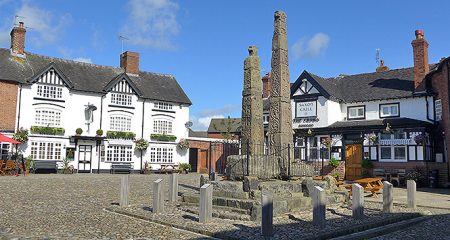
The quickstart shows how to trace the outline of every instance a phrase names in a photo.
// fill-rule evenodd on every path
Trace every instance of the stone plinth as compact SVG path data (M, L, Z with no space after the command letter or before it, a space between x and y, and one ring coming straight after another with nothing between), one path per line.
M213 186L210 184L204 184L200 189L200 203L199 210L200 208L199 215L199 222L201 223L205 223L209 222L212 218L212 203L213 197L212 199Z
M161 179L157 179L157 180L153 182L153 204L152 209L153 213L160 213L164 212L164 201L163 184L163 180Z
M358 219L360 219L364 217L364 189L361 185L357 184L353 184L352 187L352 214L353 218Z
M387 213L391 213L393 209L393 185L387 181L384 181L383 184L383 212Z
M123 177L122 175L121 182L120 199L120 206L125 207L129 205L129 189L130 191L129 184L129 175L124 175Z
M169 180L169 201L171 202L175 202L177 201L178 193L178 173L172 173Z
M416 182L413 180L407 180L407 207L410 208L416 208Z

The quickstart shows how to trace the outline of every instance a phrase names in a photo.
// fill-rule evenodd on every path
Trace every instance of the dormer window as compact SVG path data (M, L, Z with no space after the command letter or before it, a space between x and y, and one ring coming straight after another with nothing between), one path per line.
M44 98L57 99L61 99L62 97L62 87L53 85L38 85L37 88L37 95L40 97Z
M347 116L349 120L365 119L365 106L351 106L353 107L348 107L347 112Z
M172 110L173 106L174 105L170 103L160 102L155 102L154 106L156 109L167 110Z
M399 103L395 103L391 104L380 104L379 110L380 114L380 118L397 117L401 116L400 115L399 107Z
M129 94L113 93L111 95L111 104L119 105L124 106L131 106L132 104L132 95Z

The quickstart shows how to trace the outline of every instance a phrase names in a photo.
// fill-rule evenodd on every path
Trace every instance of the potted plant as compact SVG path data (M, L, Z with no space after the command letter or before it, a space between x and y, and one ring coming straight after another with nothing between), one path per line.
M148 174L151 173L152 167L147 161L144 163L144 174Z
M334 168L336 168L340 165L340 161L338 160L333 157L332 157L329 162L328 165Z
M179 165L179 169L183 172L187 174L187 173L191 171L192 169L191 165L188 163L180 163Z
M370 175L370 171L373 167L373 162L366 158L364 159L363 159L361 163L362 171L362 175L365 177L369 177Z
M147 149L149 145L149 142L146 140L142 138L140 138L135 141L136 146L135 148L139 150L143 151Z
M12 138L13 138L13 139L22 143L24 143L28 141L28 130L23 128L22 126L16 133L15 132Z
M30 171L30 169L34 169L34 161L32 157L30 156L29 156L24 159L25 163L25 169L27 175Z
M77 128L76 131L76 135L81 135L83 132L84 131L80 128Z
M97 137L98 136L102 136L103 134L103 130L102 129L98 129L96 132Z
M183 150L190 148L189 147L189 141L187 139L181 138L177 145L177 147L178 147Z

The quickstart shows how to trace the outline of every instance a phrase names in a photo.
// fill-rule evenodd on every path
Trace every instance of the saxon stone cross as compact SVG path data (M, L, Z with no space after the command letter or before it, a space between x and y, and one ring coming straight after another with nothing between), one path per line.
M260 73L260 59L258 55L258 51L256 46L250 46L248 49L249 55L244 62L244 85L242 95L242 128L241 132L242 146L242 153L247 155L247 140L249 145L249 154L250 156L258 154L258 148L262 149L264 141L263 112L262 89Z
M268 136L270 151L279 156L283 154L287 155L287 150L282 153L279 151L287 146L287 144L292 144L293 140L292 129L292 116L290 98L290 78L288 60L288 49L286 23L286 14L280 10L274 13L274 32L272 42L272 58L271 62L272 74L270 102L270 108Z

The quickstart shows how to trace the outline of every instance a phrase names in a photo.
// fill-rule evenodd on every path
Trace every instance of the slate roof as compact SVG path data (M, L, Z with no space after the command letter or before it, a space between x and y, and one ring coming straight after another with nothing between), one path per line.
M390 99L406 98L414 96L414 78L413 67L407 68L395 69L381 72L377 72L349 75L342 75L335 78L324 78L308 72L304 71L296 81L293 86L296 87L305 76L310 76L310 78L320 86L317 86L320 93L322 89L324 93L334 100L346 103L360 102ZM430 64L430 71L433 71L437 66L437 64Z
M100 93L105 93L104 88L115 78L119 75L124 73L123 69L119 67L111 67L79 62L70 60L48 57L31 53L26 53L26 59L12 56L9 49L0 48L0 79L3 80L18 82L24 84L29 84L29 81L39 73L50 66L53 66L62 73L62 77L68 79L73 85L73 90ZM158 100L186 104L191 105L192 103L174 77L170 75L153 73L141 71L139 75L127 74L130 79L139 89L142 94L142 98L154 100Z
M190 137L203 138L207 138L208 136L207 132L205 131L195 131L191 129L189 129L189 131L188 136Z
M219 118L221 119L214 118L216 119L211 119L211 121L209 127L207 131L209 133L226 133L229 127L229 129L230 133L240 132L241 130L241 119L239 118Z

